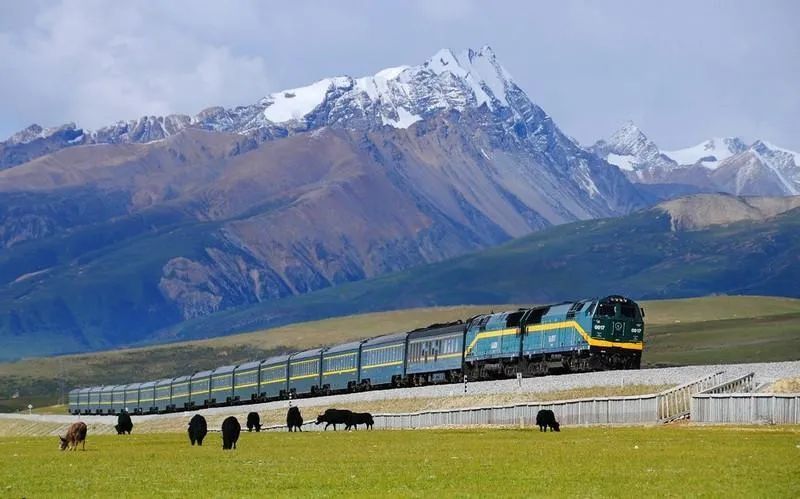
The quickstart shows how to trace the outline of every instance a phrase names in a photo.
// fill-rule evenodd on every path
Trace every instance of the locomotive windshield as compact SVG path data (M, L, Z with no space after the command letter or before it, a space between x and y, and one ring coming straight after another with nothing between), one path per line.
M597 308L596 316L601 317L615 317L615 309L613 304L600 304Z
M621 315L626 318L630 318L632 319L636 318L636 307L632 305L628 304L622 304L621 307Z

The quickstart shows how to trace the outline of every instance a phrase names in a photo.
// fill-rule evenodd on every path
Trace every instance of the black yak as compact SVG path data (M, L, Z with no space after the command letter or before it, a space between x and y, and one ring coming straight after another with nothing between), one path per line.
M133 424L130 416L125 410L118 415L118 423L114 427L118 435L121 435L126 433L129 434L132 432Z
M337 424L345 424L349 428L348 423L353 413L349 410L327 409L325 413L318 416L315 424L319 425L324 422L326 425L324 429L327 430L327 426L333 425L335 432Z
M372 429L374 422L372 415L369 413L352 413L347 423L346 429L350 429L352 427L357 430L357 425L362 424L366 425L367 429Z
M556 421L555 416L552 410L540 410L537 414L536 421L537 427L539 425L540 431L546 431L549 426L552 431L560 432L560 424Z
M85 423L81 422L77 422L70 425L68 429L65 437L59 436L60 440L60 450L65 450L69 446L70 450L76 450L79 443L82 444L82 450L85 450L85 443L87 432L87 427Z
M221 429L223 441L223 450L227 450L236 449L236 445L241 431L241 427L236 417L230 416L223 421Z
M207 424L205 419L202 415L196 414L191 419L188 426L188 432L191 444L201 446L204 439L207 433Z
M295 429L298 431L302 431L303 419L300 411L298 407L294 406L289 408L287 415L286 423L289 430L291 432Z
M260 415L256 412L250 412L247 416L247 420L246 424L248 432L250 432L254 429L259 433L262 426L260 423Z

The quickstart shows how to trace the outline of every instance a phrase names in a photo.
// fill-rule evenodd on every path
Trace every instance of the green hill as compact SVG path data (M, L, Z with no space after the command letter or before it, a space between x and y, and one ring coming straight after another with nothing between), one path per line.
M207 317L182 323L153 337L157 340L201 338L269 327L275 325L364 312L466 303L544 303L617 293L640 300L715 295L766 295L800 297L800 210L796 209L764 222L743 222L692 231L672 231L668 215L658 210L651 210L620 218L573 223L542 231L496 248L378 278L330 288L300 296L226 311Z

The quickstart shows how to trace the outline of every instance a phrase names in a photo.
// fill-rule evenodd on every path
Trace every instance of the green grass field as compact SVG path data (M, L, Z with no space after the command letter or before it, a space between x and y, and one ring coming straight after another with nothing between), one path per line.
M606 497L698 496L719 497L800 497L800 431L796 428L677 427L567 428L560 433L540 433L534 430L452 430L325 432L242 434L237 451L223 452L219 434L209 434L203 447L191 447L185 434L136 434L129 436L88 436L86 451L59 452L55 437L0 437L0 496L7 497L493 497Z
M491 305L429 308L366 314L296 324L289 326L218 338L150 347L76 355L27 359L10 363L0 363L0 411L17 410L31 403L36 407L55 404L58 399L58 378L62 372L67 387L125 383L170 377L227 364L262 358L278 353L334 344L471 316L493 310L514 309L516 305ZM647 324L643 362L645 366L800 360L800 300L774 297L718 297L643 302ZM23 395L16 399L5 398L17 390Z

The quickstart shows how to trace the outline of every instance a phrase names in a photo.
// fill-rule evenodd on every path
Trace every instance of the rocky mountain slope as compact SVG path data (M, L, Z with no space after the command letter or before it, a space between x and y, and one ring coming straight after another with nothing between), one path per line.
M688 297L718 294L747 295L800 296L800 198L752 198L718 194L685 197L618 218L575 222L543 230L491 249L373 279L348 284L282 300L266 302L185 322L158 334L158 339L202 338L212 333L248 331L279 324L371 311L469 303L543 303L616 293L643 299Z
M232 109L210 108L194 116L147 117L89 132L70 125L54 129L31 126L0 145L0 278L0 338L37 353L94 349L139 341L161 328L235 307L273 300L438 261L494 245L559 223L624 214L648 202L623 174L573 141L514 82L488 47L456 54L446 49L419 66L392 68L365 78L339 77L269 95L256 104Z
M608 139L598 141L590 149L605 159L621 168L633 182L660 186L664 188L682 186L698 192L724 192L737 195L760 196L787 196L800 194L800 154L760 140L748 145L741 139L734 137L709 139L695 146L675 151L663 151L634 124L629 122Z

